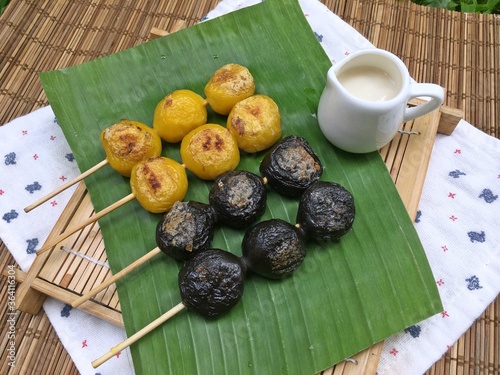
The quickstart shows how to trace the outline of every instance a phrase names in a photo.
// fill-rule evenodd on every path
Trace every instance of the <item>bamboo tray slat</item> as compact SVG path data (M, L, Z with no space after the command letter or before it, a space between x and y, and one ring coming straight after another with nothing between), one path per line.
M154 27L164 30L172 30L174 24L181 19L188 26L197 23L205 14L216 6L219 0L176 0L153 2L142 0L126 6L116 0L80 1L46 1L19 0L11 2L0 19L0 125L48 104L37 76L38 72L61 68L87 61L134 46L148 40L149 31ZM348 1L319 0L378 47L389 50L402 58L415 80L439 83L448 90L444 110L461 109L464 113L464 119L490 135L500 138L500 109L496 95L500 85L500 40L499 35L500 17L493 15L466 14L434 8L422 7L405 0L352 0ZM500 372L500 326L499 321L500 297L483 312L476 322L426 374L490 374ZM77 371L44 314L32 315L20 312L18 316L19 340L18 357L25 373L78 375ZM0 347L0 374L20 374L20 368L14 369L7 366L5 346L3 341ZM16 264L4 244L0 242L0 267ZM335 375L344 372L352 364L344 363L335 367ZM110 16L107 20L95 15L106 9ZM4 276L0 281L0 290L5 290L7 280ZM1 304L0 311L5 316L6 304ZM486 327L483 331L476 329L477 323ZM3 338L7 328L5 324L1 329Z

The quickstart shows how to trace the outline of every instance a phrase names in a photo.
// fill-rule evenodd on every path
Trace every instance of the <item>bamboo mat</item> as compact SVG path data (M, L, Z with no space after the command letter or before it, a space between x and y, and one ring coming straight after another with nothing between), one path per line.
M184 20L187 26L197 23L210 10L214 8L219 0L177 0L124 2L117 0L78 0L69 2L60 0L13 0L0 18L0 125L48 104L37 76L38 72L66 67L107 55L148 41L152 27L171 31L178 20ZM445 105L463 110L465 119L488 134L500 138L500 108L494 92L500 88L500 30L500 18L490 15L468 15L439 9L420 7L406 0L321 0L333 11L378 47L389 50L401 57L416 80L437 83L448 89ZM7 319L0 320L2 335L0 341L0 374L78 374L76 368L60 343L47 318L43 313L33 316L19 312L17 318L18 345L17 359L22 365L13 370L7 366L6 352ZM498 374L500 359L500 331L499 324L500 300L498 297L473 325L428 372L428 374ZM7 265L16 265L5 246L0 242L0 267L4 270ZM6 301L6 277L0 277L0 301ZM0 303L0 314L5 317L7 305Z

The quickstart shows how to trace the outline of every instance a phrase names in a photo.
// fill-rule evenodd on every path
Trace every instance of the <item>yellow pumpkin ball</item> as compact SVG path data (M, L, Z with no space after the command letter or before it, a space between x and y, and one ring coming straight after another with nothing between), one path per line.
M161 100L157 105L154 112L153 128L157 130L161 138L167 142L172 143L180 142L185 135L195 128L204 124L207 122L207 110L206 108L207 102L203 97L190 90L182 89L174 91Z
M120 174L126 177L130 177L133 166L139 162L148 158L161 155L162 147L161 140L156 130L140 122L123 119L107 128L102 131L100 135L100 140L103 148L106 154L106 158L111 167Z
M233 108L228 117L227 123L227 127L235 138L240 149L249 153L255 153L266 149L272 146L280 137L282 132L281 127L279 108L271 97L257 94L249 97L237 103Z
M221 174L236 168L240 160L240 155L237 143L227 128L216 124L206 124L195 129L186 135L181 143L180 152L182 160L187 169L200 178L206 180L213 180Z
M135 165L132 170L130 182L132 192L143 208L152 213L162 213L167 211L172 207L175 202L183 200L188 190L188 178L184 166L171 158L161 157L150 158Z
M223 66L217 70L209 80L205 87L204 92L208 103L214 112L224 115L228 115L231 110L236 103L254 94L255 90L255 84L254 79L247 67L237 64L231 63Z

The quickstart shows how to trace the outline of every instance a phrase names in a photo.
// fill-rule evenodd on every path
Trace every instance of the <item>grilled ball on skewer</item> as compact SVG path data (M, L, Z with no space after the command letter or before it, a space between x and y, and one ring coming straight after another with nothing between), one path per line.
M199 252L209 248L214 235L215 226L217 217L214 209L210 205L195 201L179 202L175 203L171 209L163 215L162 219L158 223L156 229L156 242L158 247L166 254L178 260L187 260Z
M182 200L187 192L188 186L188 181L185 169L182 165L171 158L161 157L150 158L136 164L132 170L130 182L132 193L139 202L143 208L152 213L162 213L167 211L172 207L175 202Z
M229 114L227 121L227 127L235 138L240 149L248 153L255 153L266 149L272 146L280 137L282 132L281 127L279 108L272 98L258 93L236 103Z
M148 158L159 156L162 150L161 140L156 130L140 122L123 119L118 122L103 130L100 135L101 144L106 154L106 158L111 167L120 174L126 177L130 177L133 166L139 162Z
M209 249L199 253L184 263L183 267L180 271L178 277L178 282L182 303L188 308L195 311L205 317L216 317L228 311L237 304L243 295L246 272L246 267L240 258L228 252L218 249Z
M242 241L242 256L249 270L267 278L276 279L280 279L290 275L302 264L306 254L306 245L301 231L291 224L281 219L271 219L259 223L247 230Z
M266 209L267 193L265 186L261 177L248 171L240 170L236 171L230 171L223 174L216 179L213 184L209 194L209 201L211 205L217 213L218 220L229 227L238 228L243 228L254 222L263 215Z
M304 138L297 136L287 136L269 150L262 161L259 168L262 176L266 178L269 184L281 194L285 196L294 197L299 197L307 187L320 178L323 172L323 168L319 159L312 149L308 142Z
M214 112L224 115L228 115L235 104L240 101L254 94L255 90L255 84L253 76L246 67L235 63L231 63L223 66L214 73L205 86L204 91L207 101Z
M206 110L207 101L199 95L191 90L182 89L173 91L164 97L157 105L154 112L153 128L157 130L160 137L166 141L172 143L180 142L185 135L195 128L204 124L207 122L207 108Z
M223 126L216 124L205 124L189 132L182 140L180 150L181 158L187 169L200 178L206 180L212 180L223 173L235 169L240 160L240 155L237 143L229 131Z
M338 183L322 181L317 181L310 186L303 194L300 200L296 222L304 232L308 238L324 239L329 240L337 240L351 230L355 217L355 210L354 199L351 193Z

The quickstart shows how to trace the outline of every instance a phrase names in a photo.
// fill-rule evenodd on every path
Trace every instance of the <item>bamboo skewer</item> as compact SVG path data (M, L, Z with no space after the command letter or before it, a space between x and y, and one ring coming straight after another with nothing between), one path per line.
M130 272L137 268L141 265L154 257L162 251L157 247L152 250L129 265L90 291L84 294L71 303L71 307L75 308L79 306L86 301L95 295L120 279Z
M88 219L70 228L53 240L46 244L40 249L35 254L39 255L47 251L76 232L82 229L88 225L96 221L107 214L123 205L131 200L135 199L135 195L131 192L130 194L121 199L102 210L94 215Z
M92 366L96 368L101 365L121 351L128 347L153 330L183 310L186 306L181 302L175 306L155 320L131 336L114 347L113 347L105 354L92 362Z
M86 171L82 173L78 176L62 185L58 188L25 208L23 210L27 213L39 206L58 194L67 189L96 171L108 164L108 160L104 158L104 160L100 162Z

